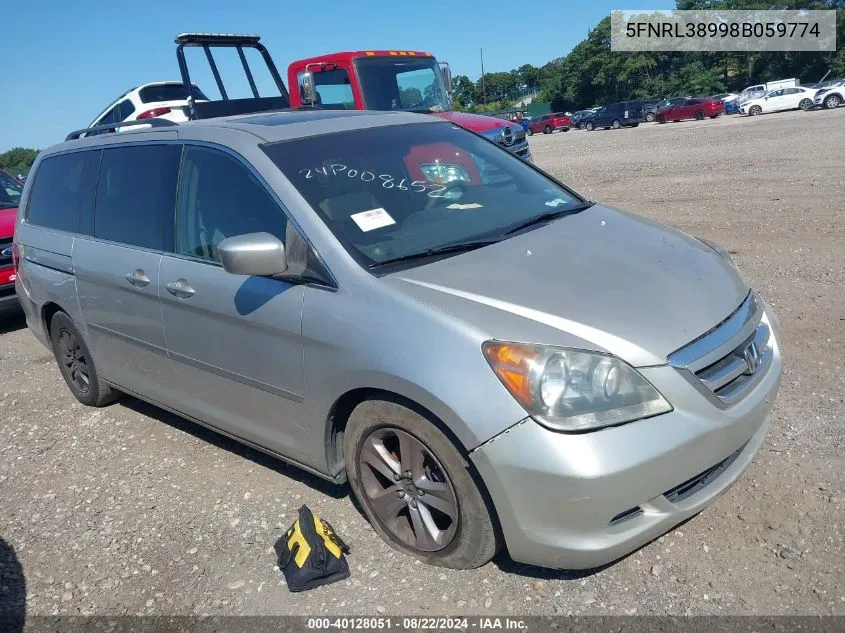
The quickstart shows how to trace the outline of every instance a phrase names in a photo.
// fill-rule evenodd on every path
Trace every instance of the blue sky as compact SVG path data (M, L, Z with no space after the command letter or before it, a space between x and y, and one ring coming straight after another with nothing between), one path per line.
M259 33L283 75L292 60L341 50L388 49L426 50L450 64L455 74L466 74L475 80L480 74L479 49L483 47L485 72L506 71L525 63L540 65L571 50L601 18L615 9L640 9L644 3L621 0L507 2L503 0L406 2L378 0L299 2L280 0L221 0L146 2L135 4L87 0L43 0L39 2L14 2L3 11L0 58L6 67L0 103L0 152L16 146L41 148L62 140L70 130L87 125L103 108L129 88L144 82L179 78L173 38L180 31ZM649 9L672 8L674 1L648 0ZM207 86L199 76L196 83Z

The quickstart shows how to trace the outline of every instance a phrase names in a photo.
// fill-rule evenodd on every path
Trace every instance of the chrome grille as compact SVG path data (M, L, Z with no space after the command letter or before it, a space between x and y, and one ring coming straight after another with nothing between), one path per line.
M698 389L723 408L735 404L758 382L771 364L774 354L771 342L771 331L764 317L762 302L752 290L738 309L719 325L684 347L669 356L669 363L683 373Z

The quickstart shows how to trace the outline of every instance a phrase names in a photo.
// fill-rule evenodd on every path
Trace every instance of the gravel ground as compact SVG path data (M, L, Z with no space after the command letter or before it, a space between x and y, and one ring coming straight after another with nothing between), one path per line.
M635 211L722 244L734 254L746 278L773 304L782 322L786 371L770 436L754 463L734 487L707 510L613 566L587 572L556 572L515 564L505 554L481 569L461 573L425 566L394 552L377 537L351 503L346 488L330 485L164 412L129 398L102 411L82 407L69 394L50 355L16 318L0 328L0 565L6 564L4 586L0 587L0 614L25 595L27 614L456 614L510 613L577 614L845 614L845 556L843 502L845 491L845 435L843 431L845 284L845 110L767 115L750 119L728 118L609 131L559 133L530 139L536 162L583 193L602 202ZM302 594L288 593L271 548L303 502L330 520L352 547L350 580ZM12 577L11 550L17 555L26 587Z

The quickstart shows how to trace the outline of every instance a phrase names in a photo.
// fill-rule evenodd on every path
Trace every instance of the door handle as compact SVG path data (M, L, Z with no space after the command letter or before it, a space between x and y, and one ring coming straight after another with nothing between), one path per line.
M180 278L174 282L165 283L165 288L172 294L179 298L184 299L190 297L195 294L195 291L185 279Z
M142 269L136 269L135 271L126 274L125 278L128 282L134 286L139 287L145 287L150 283L150 279L146 275Z

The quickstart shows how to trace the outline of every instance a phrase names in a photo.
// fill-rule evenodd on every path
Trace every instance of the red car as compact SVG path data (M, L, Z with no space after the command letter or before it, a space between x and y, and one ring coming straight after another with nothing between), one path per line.
M570 127L570 117L563 113L558 112L543 115L539 118L530 124L526 131L529 136L535 133L542 132L546 134L550 134L557 130L568 131Z
M670 120L675 122L686 119L692 119L701 120L706 117L713 118L725 113L725 105L721 100L717 100L702 98L680 98L676 99L671 99L666 103L657 108L656 119L658 123L665 123Z
M12 245L18 204L22 195L23 185L19 181L0 169L0 314L19 309L19 303L15 293L15 273L12 254Z

